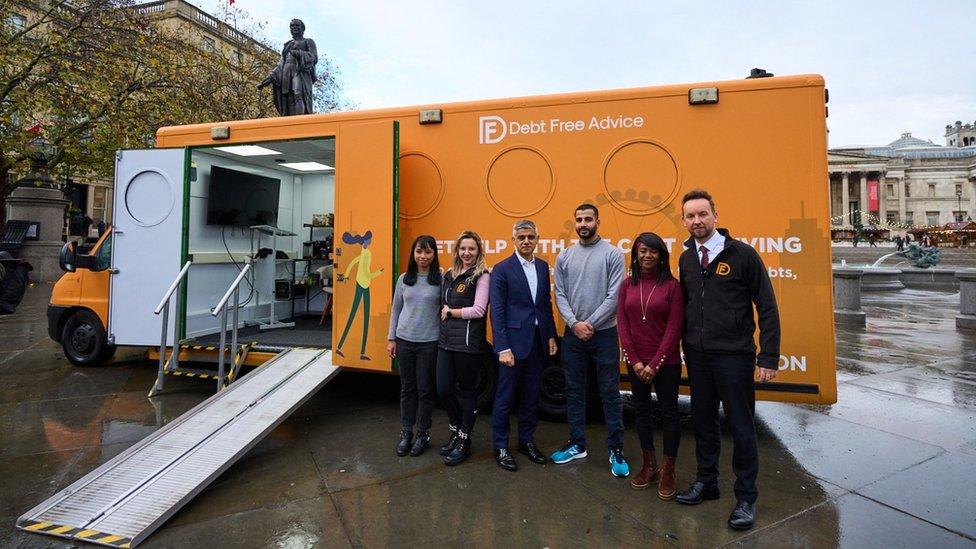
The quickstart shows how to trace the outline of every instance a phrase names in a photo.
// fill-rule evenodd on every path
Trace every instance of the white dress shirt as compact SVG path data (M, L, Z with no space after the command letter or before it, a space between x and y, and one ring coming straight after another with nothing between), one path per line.
M531 260L525 260L521 255L517 255L518 259L528 282L533 304L535 303L537 294L538 278L538 274L535 265L535 256L533 255Z
M696 240L696 248L699 258L699 262L701 262L702 256L701 247L704 247L708 250L709 264L724 248L725 237L717 230L715 230L710 238L705 243L699 244Z

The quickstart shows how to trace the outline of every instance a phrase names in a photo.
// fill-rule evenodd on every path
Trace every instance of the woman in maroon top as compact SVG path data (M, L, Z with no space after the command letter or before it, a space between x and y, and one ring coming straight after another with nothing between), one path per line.
M625 355L635 401L637 429L642 449L643 467L630 483L634 489L642 490L659 481L658 496L664 500L671 500L675 494L675 460L679 446L680 428L677 401L681 367L679 348L684 318L684 297L679 283L671 273L667 247L659 236L649 231L636 236L631 252L630 275L620 286L617 312L618 332ZM663 421L663 467L659 469L656 460L653 433L651 387L656 391Z

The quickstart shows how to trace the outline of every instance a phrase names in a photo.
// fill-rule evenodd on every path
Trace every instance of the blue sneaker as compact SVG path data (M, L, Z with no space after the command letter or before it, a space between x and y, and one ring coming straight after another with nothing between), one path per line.
M563 464L576 459L581 459L587 457L587 453L584 447L575 443L567 443L565 446L553 453L550 457L555 464Z
M628 477L630 472L628 463L627 463L623 454L622 449L617 448L609 451L609 460L611 467L611 471L612 475L619 478Z

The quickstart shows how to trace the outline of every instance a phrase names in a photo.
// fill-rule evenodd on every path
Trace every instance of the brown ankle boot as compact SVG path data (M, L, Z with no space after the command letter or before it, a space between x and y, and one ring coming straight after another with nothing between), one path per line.
M676 458L671 456L663 455L663 466L660 473L660 478L658 494L660 499L667 501L672 500L675 496L676 492L675 463Z
M647 452L642 452L643 460L643 465L639 473L632 479L631 484L632 488L639 490L643 490L658 481L660 477L660 471L657 466L656 457L654 452Z

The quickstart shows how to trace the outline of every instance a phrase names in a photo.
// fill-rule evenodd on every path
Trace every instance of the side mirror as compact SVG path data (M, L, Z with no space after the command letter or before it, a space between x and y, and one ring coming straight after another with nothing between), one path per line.
M98 257L88 254L76 254L75 261L75 268L85 269L93 271L97 270L98 262Z
M73 241L67 241L61 249L59 256L59 265L62 270L68 272L75 272L76 268L76 243Z

